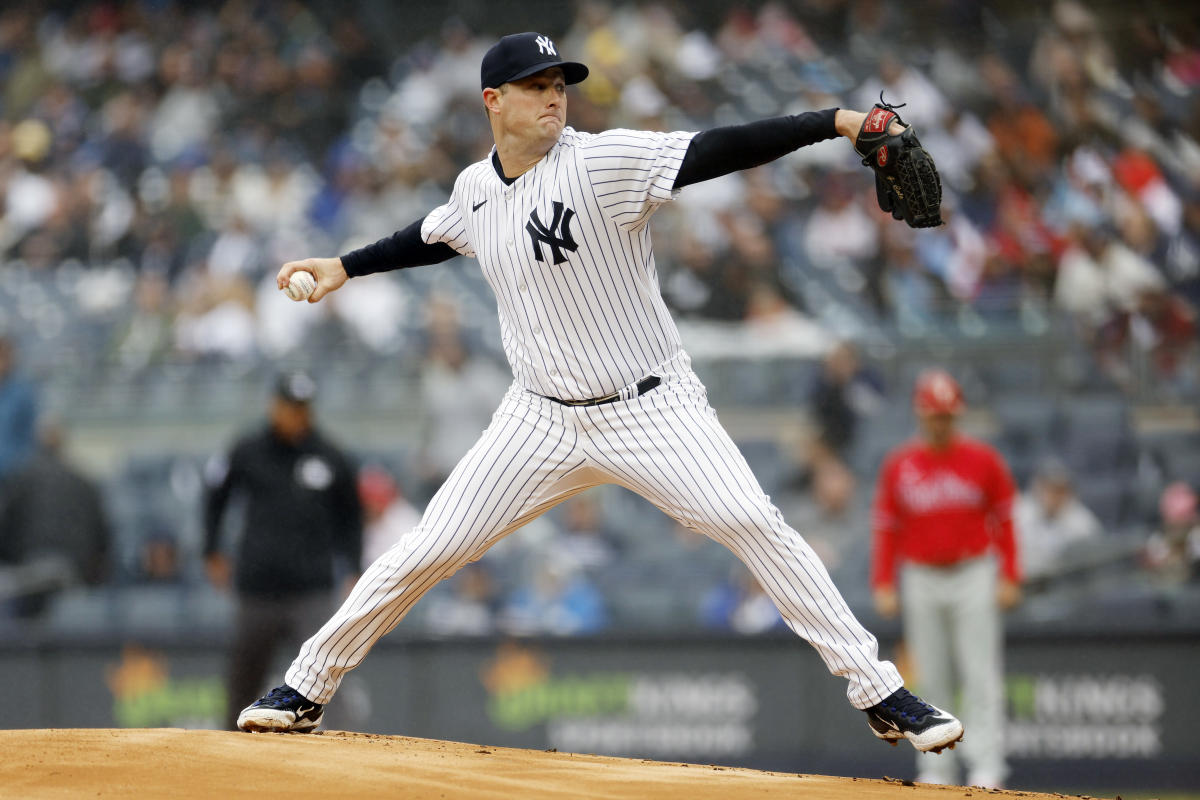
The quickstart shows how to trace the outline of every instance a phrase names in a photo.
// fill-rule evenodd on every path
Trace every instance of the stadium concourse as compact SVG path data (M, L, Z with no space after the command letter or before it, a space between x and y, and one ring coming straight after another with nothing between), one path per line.
M404 797L413 800L535 800L570 797L640 800L651 797L686 797L690 800L747 800L784 797L811 800L951 800L976 796L1063 800L1064 795L919 785L897 779L872 780L757 771L702 764L669 763L578 754L521 750L454 742L336 732L307 736L255 736L252 740L235 733L168 730L57 730L49 731L0 731L0 740L6 756L0 770L4 791L28 800L86 795L168 796L185 800L227 795L276 796L285 785L290 796L331 798ZM299 762L305 763L302 781L296 774Z

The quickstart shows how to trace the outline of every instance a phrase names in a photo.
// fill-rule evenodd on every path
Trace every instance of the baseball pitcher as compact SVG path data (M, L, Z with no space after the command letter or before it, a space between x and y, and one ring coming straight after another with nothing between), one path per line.
M749 567L793 631L813 645L831 673L847 679L849 701L864 712L875 735L892 743L905 738L923 752L952 747L964 734L959 720L908 693L894 665L879 658L876 639L854 617L814 552L771 504L709 404L659 291L648 221L657 209L690 184L769 162L798 148L843 134L876 172L881 206L915 226L936 224L939 189L932 161L889 106L879 105L868 114L833 108L696 133L613 130L591 135L566 126L567 86L587 78L587 66L562 59L552 39L530 31L504 37L486 53L481 66L481 96L496 142L488 157L462 170L446 203L393 235L338 258L314 258L284 264L277 277L282 290L296 271L311 271L318 283L308 302L317 302L354 276L442 262L459 254L476 258L496 297L503 346L515 378L487 428L436 493L417 527L370 566L341 608L302 648L279 687L241 712L239 727L253 732L314 730L343 678L430 588L482 554L497 541L564 500L598 484L617 483L646 498L686 527L726 545Z

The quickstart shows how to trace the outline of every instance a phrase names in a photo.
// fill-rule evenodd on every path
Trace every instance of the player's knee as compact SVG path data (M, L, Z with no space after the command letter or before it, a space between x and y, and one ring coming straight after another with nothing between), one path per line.
M416 530L404 537L379 559L387 568L398 570L410 575L436 575L440 577L448 577L470 561L471 554L461 547L457 547L450 543L441 542L436 538Z
M747 533L760 529L764 526L765 518L762 513L755 509L736 507L737 508L724 509L707 527L719 534L724 538Z

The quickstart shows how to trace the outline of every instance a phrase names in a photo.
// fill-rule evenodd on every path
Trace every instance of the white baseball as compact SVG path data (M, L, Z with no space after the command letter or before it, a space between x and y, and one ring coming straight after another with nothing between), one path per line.
M289 284L283 290L290 299L297 302L307 300L316 288L316 282L313 276L309 271L299 270L292 274L289 280Z

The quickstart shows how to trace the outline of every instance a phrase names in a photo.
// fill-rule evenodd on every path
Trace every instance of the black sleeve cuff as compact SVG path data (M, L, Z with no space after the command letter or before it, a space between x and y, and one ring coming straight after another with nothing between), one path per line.
M421 237L422 218L403 229L374 243L342 255L341 260L348 277L357 277L380 272L439 263L459 255L454 249L442 242L427 245Z
M698 133L692 140L681 165L674 185L675 189L770 162L801 147L838 137L835 122L837 107L820 111L766 119L747 124L715 128Z

